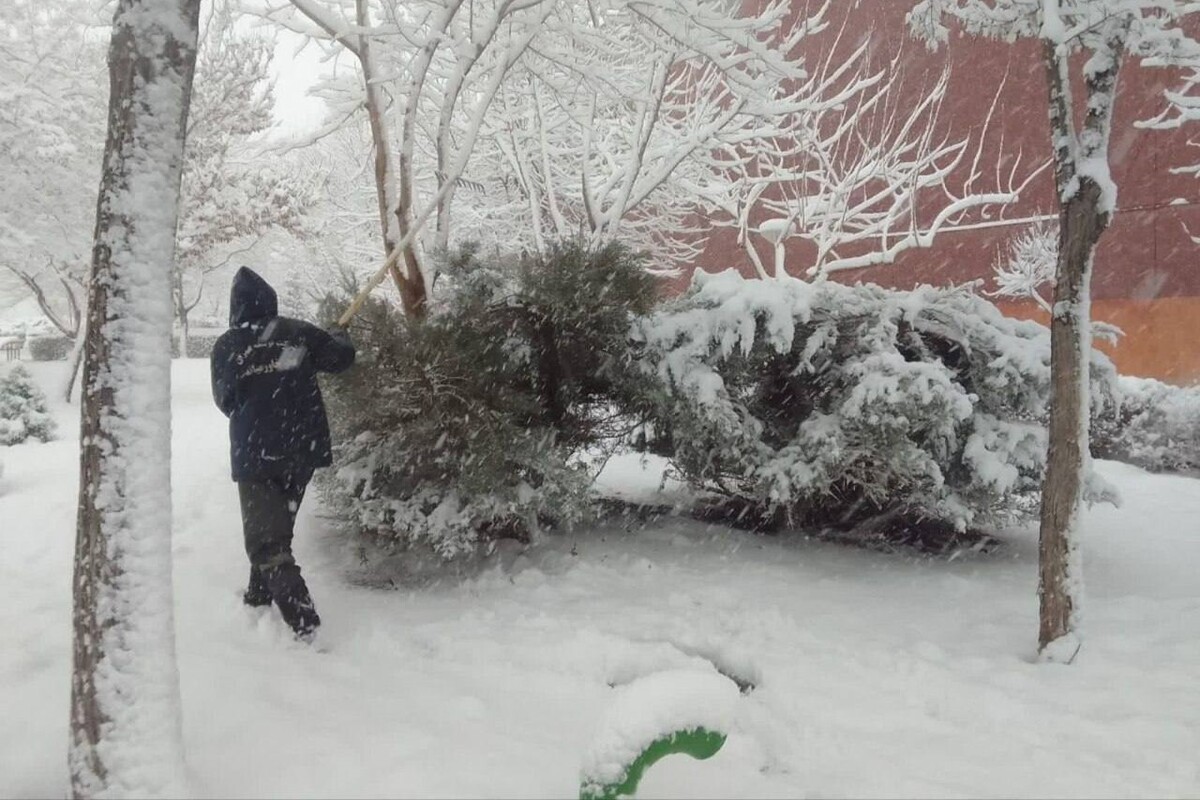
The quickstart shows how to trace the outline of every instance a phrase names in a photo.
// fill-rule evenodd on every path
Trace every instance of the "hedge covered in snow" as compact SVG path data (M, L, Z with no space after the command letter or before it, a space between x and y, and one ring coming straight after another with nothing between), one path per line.
M69 356L74 343L70 337L57 335L30 337L28 344L31 359L35 361L49 361L66 360Z
M1092 449L1094 456L1126 462L1154 471L1180 471L1200 469L1200 387L1178 387L1155 380L1122 376L1118 385L1119 404L1113 413L1096 421L1093 431Z
M633 441L666 457L672 470L724 519L735 516L750 527L864 532L909 542L1027 521L1037 515L1044 467L1050 382L1048 329L1036 323L1007 318L970 287L902 291L820 282L746 280L734 272L698 273L686 294L657 305L656 287L639 258L616 245L594 254L569 245L545 257L484 265L468 250L445 268L436 306L425 321L409 322L384 302L369 304L355 325L359 364L326 386L337 444L335 471L323 482L329 504L349 527L397 544L423 543L449 557L496 537L526 538L542 527L571 525L590 513L595 450ZM1116 415L1117 379L1110 361L1096 352L1092 372L1093 418L1106 421Z
M730 270L719 274L697 273L691 289L638 326L647 359L668 389L656 415L651 445L669 457L681 477L697 489L728 500L766 526L850 529L894 519L944 521L958 529L1023 521L1036 514L1045 459L1049 384L1049 333L1042 325L1008 318L969 288L919 288L910 292L818 282L748 280ZM1097 353L1093 359L1093 412L1107 414L1114 404L1115 372L1109 360Z

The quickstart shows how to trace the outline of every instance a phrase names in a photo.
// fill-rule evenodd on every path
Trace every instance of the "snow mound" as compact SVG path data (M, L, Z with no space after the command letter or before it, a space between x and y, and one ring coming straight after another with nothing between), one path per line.
M677 732L702 728L717 732L727 732L732 725L740 692L734 682L720 674L685 669L665 671L646 676L618 689L618 696L603 717L593 743L584 760L582 770L584 780L602 784L612 784L622 780L628 767L653 742Z

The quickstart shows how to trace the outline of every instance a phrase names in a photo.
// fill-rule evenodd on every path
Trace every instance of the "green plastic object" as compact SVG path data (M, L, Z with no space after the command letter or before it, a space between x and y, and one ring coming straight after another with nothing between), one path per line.
M655 763L668 755L685 754L699 760L711 758L722 748L726 740L725 734L702 728L679 731L654 741L643 750L641 754L630 763L620 781L609 784L601 784L585 778L580 790L580 800L615 800L621 797L633 797L646 770Z

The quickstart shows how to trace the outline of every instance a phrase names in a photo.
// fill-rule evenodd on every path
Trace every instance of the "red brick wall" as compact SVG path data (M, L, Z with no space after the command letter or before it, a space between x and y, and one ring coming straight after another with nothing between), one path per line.
M1200 250L1187 231L1200 235L1200 179L1171 173L1170 168L1200 161L1200 147L1188 144L1191 136L1200 141L1200 123L1189 131L1154 131L1135 128L1134 121L1147 118L1161 107L1161 91L1174 77L1164 70L1145 69L1129 61L1121 79L1112 145L1112 170L1119 187L1119 211L1098 252L1093 287L1098 317L1113 314L1128 333L1116 356L1123 371L1177 381L1200 380L1200 282ZM897 51L903 54L904 74L901 91L918 96L948 63L951 71L942 123L953 137L978 136L989 107L998 94L996 115L983 163L1009 163L1018 151L1029 166L1049 155L1045 81L1038 43L1029 41L1011 45L953 35L948 46L935 53L907 36L904 17L914 0L845 0L831 4L829 30L808 41L805 56L815 58L831 45L842 22L847 26L840 48L851 49L865 36L871 37L873 58L890 59ZM994 257L1019 227L998 227L945 233L930 250L908 250L895 264L836 274L838 281L867 281L904 289L922 283L943 284L990 278ZM699 264L710 270L732 266L753 274L731 231L719 231L711 238ZM1052 177L1048 169L1023 193L1019 203L1006 211L1006 216L1019 218L1055 212ZM787 241L787 264L798 275L809 263L811 248L800 236Z

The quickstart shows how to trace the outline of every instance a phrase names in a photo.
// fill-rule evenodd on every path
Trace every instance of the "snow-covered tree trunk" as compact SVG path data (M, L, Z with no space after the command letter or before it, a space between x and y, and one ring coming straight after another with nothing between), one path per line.
M1082 565L1079 544L1079 524L1089 449L1089 356L1092 345L1089 289L1095 248L1109 218L1099 211L1101 192L1095 181L1085 180L1076 195L1062 209L1055 298L1051 320L1051 389L1048 456L1041 509L1039 595L1039 649L1043 651L1060 641L1061 656L1070 661L1078 648L1076 633L1082 598ZM1049 651L1048 658L1057 659L1060 654Z
M1109 38L1093 54L1084 70L1088 103L1082 131L1075 135L1068 54L1051 32L1044 45L1049 91L1049 116L1060 205L1059 243L1051 324L1051 394L1048 456L1041 511L1039 562L1039 650L1045 660L1072 661L1077 651L1083 586L1079 523L1084 501L1084 485L1089 466L1089 357L1092 347L1090 286L1095 250L1115 211L1116 190L1109 173L1107 154L1116 90L1128 27L1128 23L1113 25Z
M120 0L115 13L109 54L110 88L109 120L97 213L88 301L81 425L81 464L74 580L74 630L69 763L74 797L119 796L179 796L183 789L183 761L177 668L175 664L171 561L170 405L171 276L185 127L195 62L200 0Z
M1192 0L988 0L918 0L907 18L911 32L935 48L949 41L948 20L961 24L968 33L1000 40L1035 39L1041 41L1047 72L1051 146L1059 205L1059 231L1054 301L1051 311L1051 355L1052 385L1047 468L1043 488L1040 538L1039 613L1039 652L1045 661L1071 661L1078 652L1082 594L1082 565L1079 542L1081 514L1089 470L1089 358L1092 346L1090 282L1095 249L1117 210L1117 188L1109 169L1109 145L1123 57L1130 54L1140 58L1142 67L1188 67L1200 75L1200 42L1190 34L1198 8ZM1162 124L1181 124L1193 99L1168 90L1163 97L1181 116ZM1084 96L1078 104L1072 100L1073 87L1082 85ZM1076 122L1077 108L1084 108L1082 124Z

